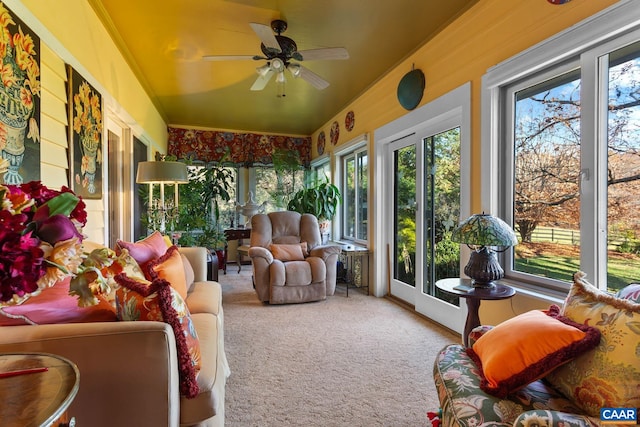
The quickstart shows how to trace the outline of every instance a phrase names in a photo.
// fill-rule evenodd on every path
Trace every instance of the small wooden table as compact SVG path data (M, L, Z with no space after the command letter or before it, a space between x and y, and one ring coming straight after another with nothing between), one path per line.
M238 249L236 256L236 261L238 264L238 272L242 271L241 270L241 259L242 255L247 255L247 252L242 250L245 248L240 248L243 244L242 240L246 238L250 238L251 230L250 228L236 228L232 229L228 229L224 230L225 239L226 239L224 250L225 252L225 258L228 258L227 254L228 246L228 242L232 240L238 240ZM225 262L223 269L223 273L226 274L227 270L227 263Z
M46 368L46 371L34 372L0 378L0 422L4 427L57 426L73 425L68 417L67 410L78 392L79 386L79 371L75 364L63 357L51 354L39 353L7 353L0 355L0 374L4 373L31 369Z
M503 283L497 282L491 287L473 287L471 279L453 278L448 278L436 281L436 287L444 291L466 299L468 309L467 318L465 323L463 339L464 345L468 347L468 340L469 334L475 327L480 326L479 311L480 304L482 300L498 300L510 298L516 293L515 289ZM466 287L471 290L460 290L459 287Z

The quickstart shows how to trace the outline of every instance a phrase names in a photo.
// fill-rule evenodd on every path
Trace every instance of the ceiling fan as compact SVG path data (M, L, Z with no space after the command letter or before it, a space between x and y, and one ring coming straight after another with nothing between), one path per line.
M320 90L324 89L329 86L329 82L302 65L291 61L330 60L348 59L349 55L346 49L341 47L331 48L323 48L298 51L296 43L291 38L281 35L287 28L287 21L277 19L271 22L271 26L257 23L249 23L252 28L261 40L261 49L264 56L254 55L209 55L203 56L203 60L215 61L238 60L267 60L265 64L256 69L259 75L251 88L252 91L258 91L263 89L275 74L277 83L282 83L286 81L284 71L288 70L293 76L301 78Z

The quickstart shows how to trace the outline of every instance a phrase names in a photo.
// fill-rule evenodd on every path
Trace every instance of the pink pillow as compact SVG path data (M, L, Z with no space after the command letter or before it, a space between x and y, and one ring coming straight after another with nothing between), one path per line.
M103 299L95 306L85 307L78 307L78 298L69 295L69 287L71 276L49 288L45 289L39 294L30 298L21 305L14 306L0 307L0 326L43 324L78 323L91 322L116 321L116 313L114 308L110 303Z
M130 254L141 266L152 260L164 255L168 248L163 236L159 231L154 231L152 234L143 239L133 243L124 241L118 239L116 242L116 252L119 256L122 248L126 248Z

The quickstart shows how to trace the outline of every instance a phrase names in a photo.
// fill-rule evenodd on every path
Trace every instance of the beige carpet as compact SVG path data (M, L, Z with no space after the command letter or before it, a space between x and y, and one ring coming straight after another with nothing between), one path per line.
M339 288L335 295L322 302L276 306L265 305L259 302L251 285L250 266L245 266L240 274L233 268L219 278L223 291L226 351L231 370L226 389L226 427L307 426L367 426L409 427L430 426L425 413L439 408L432 376L432 368L436 352L448 343L460 341L459 337L386 299L372 297L351 288L347 299L343 288Z

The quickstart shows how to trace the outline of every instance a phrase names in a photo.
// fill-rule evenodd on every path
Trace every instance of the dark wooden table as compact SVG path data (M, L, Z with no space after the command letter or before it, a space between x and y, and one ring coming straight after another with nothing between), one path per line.
M250 228L235 228L233 229L228 229L224 230L225 239L226 239L224 250L225 258L228 259L227 251L228 249L228 242L234 240L238 240L238 247L242 246L243 242L242 241L243 239L250 238L251 230ZM242 255L239 251L236 255L236 261L238 264L238 272L240 272L241 266L241 257ZM227 263L225 262L223 269L223 273L226 274L227 270Z
M67 409L75 397L79 388L79 371L75 364L67 359L53 354L37 353L1 353L0 358L0 375L10 372L34 369L34 372L20 374L0 378L0 424L5 427L54 426L66 426L71 425Z
M473 287L471 283L471 279L453 278L449 278L436 281L436 287L443 291L466 299L468 309L467 318L465 324L463 339L464 345L468 347L468 338L469 334L475 327L480 326L479 309L482 300L498 300L510 298L516 293L515 289L505 284L496 281L493 287ZM465 287L470 290L461 290L460 287Z

